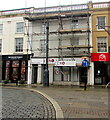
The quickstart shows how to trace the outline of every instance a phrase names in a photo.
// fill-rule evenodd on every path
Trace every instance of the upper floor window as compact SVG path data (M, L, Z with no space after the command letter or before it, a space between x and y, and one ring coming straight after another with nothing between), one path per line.
M24 23L22 22L18 22L16 25L16 32L21 33L25 32L24 31Z
M98 20L98 29L101 30L102 28L102 31L105 27L106 23L106 17L105 16L101 16L97 18Z
M3 32L3 24L0 24L0 34L4 33Z
M14 39L16 40L16 45L15 48L16 46L15 52L23 52L23 38L18 38Z
M2 52L2 39L0 39L0 52Z
M46 51L46 40L45 39L41 39L40 41L40 45L41 53L45 53Z
M46 33L46 23L42 23L41 29L41 33Z
M78 19L73 19L72 22L72 29L77 29L78 27Z
M98 37L97 40L97 52L107 52L107 38L105 37Z

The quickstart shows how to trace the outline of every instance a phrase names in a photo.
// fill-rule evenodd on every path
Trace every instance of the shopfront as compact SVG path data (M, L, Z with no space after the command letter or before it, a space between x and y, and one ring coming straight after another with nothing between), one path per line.
M94 84L101 85L108 84L106 83L110 82L110 53L92 53L91 56L91 61L94 62Z
M73 72L75 72L75 68L74 68L76 65L76 61L72 60L74 61L70 60L72 61L67 61L68 59L63 60L65 61L58 61L55 63L54 70L54 82L57 81L69 82L72 81L73 76Z
M88 72L88 71L87 67L83 67L82 64L82 58L63 58L62 62L61 60L60 62L59 58L50 58L48 59L49 73L49 83L56 84L67 84L78 85L82 82L84 82L82 76L87 76ZM32 58L31 61L31 73L32 74L28 73L30 77L30 81L31 80L29 84L35 83L33 84L39 83L43 83L44 75L45 66L46 62L45 58Z
M16 79L21 80L27 81L28 66L29 55L3 55L2 60L3 60L2 69L2 79L5 80L11 80L12 83L15 83L16 81Z

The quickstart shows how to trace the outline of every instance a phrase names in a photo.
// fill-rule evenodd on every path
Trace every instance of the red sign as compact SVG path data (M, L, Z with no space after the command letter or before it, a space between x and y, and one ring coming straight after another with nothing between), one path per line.
M91 53L91 61L110 61L110 53Z

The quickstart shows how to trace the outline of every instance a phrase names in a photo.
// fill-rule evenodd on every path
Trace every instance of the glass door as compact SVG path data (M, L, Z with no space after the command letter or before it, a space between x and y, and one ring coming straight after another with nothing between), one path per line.
M12 78L13 82L16 82L16 78L17 80L18 78L19 69L18 71L19 65L19 61L12 61Z

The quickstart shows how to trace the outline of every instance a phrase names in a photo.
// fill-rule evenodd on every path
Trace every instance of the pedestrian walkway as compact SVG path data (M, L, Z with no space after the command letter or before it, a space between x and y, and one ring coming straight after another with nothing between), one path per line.
M39 120L43 119L41 120L50 119L54 119L56 118L56 114L55 110L53 106L50 102L50 101L38 93L35 94L34 92L26 90L27 89L23 89L7 88L2 88L2 119L6 119L15 120L17 119L20 120L18 119L29 120L27 119L32 120Z
M68 87L56 86L44 87L39 86L35 87L30 86L34 89L36 89L42 92L47 94L47 95L51 97L55 100L57 101L57 102L60 106L63 112L64 118L104 118L108 118L108 89L102 88L88 88L85 92L83 88L73 87Z
M44 87L41 85L31 85L27 86L24 86L20 88L24 88L36 90L46 94L55 100L60 106L63 113L64 118L81 118L79 119L86 118L101 118L109 120L108 119L108 100L108 90L110 89L100 88L87 88L86 92L84 89L85 88L81 88L73 86L74 87L68 86L70 87L62 86L53 86L53 85L48 87Z

